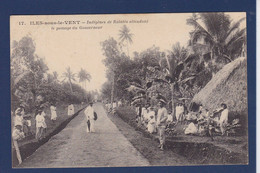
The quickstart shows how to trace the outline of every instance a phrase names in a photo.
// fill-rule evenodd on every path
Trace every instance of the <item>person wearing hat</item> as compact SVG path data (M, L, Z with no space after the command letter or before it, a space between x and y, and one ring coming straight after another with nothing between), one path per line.
M159 139L160 143L158 147L162 150L164 150L165 140L165 132L167 116L167 109L165 107L166 102L164 100L160 99L159 104L158 102L159 107L157 115L157 123L156 123L159 133Z
M94 130L95 124L95 119L94 114L95 112L93 106L93 102L90 102L88 107L86 108L84 112L86 117L87 123L87 127L86 131L87 133L91 132L95 132L95 128Z
M17 124L13 130L12 136L14 148L15 148L17 157L19 164L23 163L22 162L22 158L21 157L19 148L18 144L18 140L20 140L25 137L25 136L22 130L22 125Z

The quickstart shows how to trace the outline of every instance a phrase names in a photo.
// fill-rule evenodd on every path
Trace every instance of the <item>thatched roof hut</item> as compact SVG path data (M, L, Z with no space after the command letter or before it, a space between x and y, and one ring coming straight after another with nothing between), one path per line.
M226 65L218 72L216 74L200 92L195 95L192 101L196 103L201 104L211 112L215 109L219 107L221 103L226 103L228 107L230 114L230 118L240 118L241 121L247 122L248 111L247 94L247 63L246 58L242 57L231 62Z

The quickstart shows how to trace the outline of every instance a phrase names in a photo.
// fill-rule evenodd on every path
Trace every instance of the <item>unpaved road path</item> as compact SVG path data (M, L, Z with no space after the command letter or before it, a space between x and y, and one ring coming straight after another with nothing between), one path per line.
M98 167L139 166L149 166L149 163L120 132L107 116L105 111L101 104L96 103L94 108L98 115L98 119L96 122L95 133L86 133L86 128L87 126L84 113L83 111L75 118L58 134L54 136L46 143L42 146L33 154L22 163L19 167L33 167L37 168L58 167Z

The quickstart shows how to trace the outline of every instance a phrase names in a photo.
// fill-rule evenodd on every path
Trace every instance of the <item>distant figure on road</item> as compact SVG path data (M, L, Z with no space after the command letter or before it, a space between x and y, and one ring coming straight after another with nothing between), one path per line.
M72 103L68 106L68 116L70 116L74 114L74 107Z
M84 112L87 120L87 133L91 132L95 132L95 128L94 130L95 124L95 120L94 113L93 102L90 102L89 106L86 108Z

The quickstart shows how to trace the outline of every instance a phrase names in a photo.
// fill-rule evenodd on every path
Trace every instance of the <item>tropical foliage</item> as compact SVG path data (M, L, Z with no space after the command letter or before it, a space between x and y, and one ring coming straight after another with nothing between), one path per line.
M75 74L71 71L70 67L67 68L65 73L63 74L63 78L69 82L60 82L58 77L59 77L57 72L50 73L48 67L43 58L39 57L35 52L36 46L34 42L30 36L25 36L21 40L12 42L11 53L11 60L10 58L11 66L11 103L12 109L16 109L20 105L25 106L26 110L30 112L34 111L38 104L44 104L61 102L66 103L80 103L83 101L87 101L92 99L91 94L87 92L76 84L71 82L76 81Z
M171 50L161 51L159 47L154 46L141 52L134 52L134 56L130 59L129 52L127 57L120 47L122 42L132 43L132 37L133 35L128 27L124 25L119 31L119 42L111 37L101 43L102 49L105 57L104 64L108 67L107 75L109 80L104 85L102 91L104 99L111 102L120 100L124 100L128 103L137 104L149 102L153 103L155 99L162 98L168 101L169 107L173 109L176 102L189 102L193 97L197 93L203 88L214 75L219 70L226 64L240 56L245 55L246 39L245 28L241 29L240 25L244 20L244 18L237 21L231 21L230 17L224 13L202 13L198 14L194 13L187 21L187 24L195 27L190 34L190 40L186 47L182 46L178 42L173 45Z

